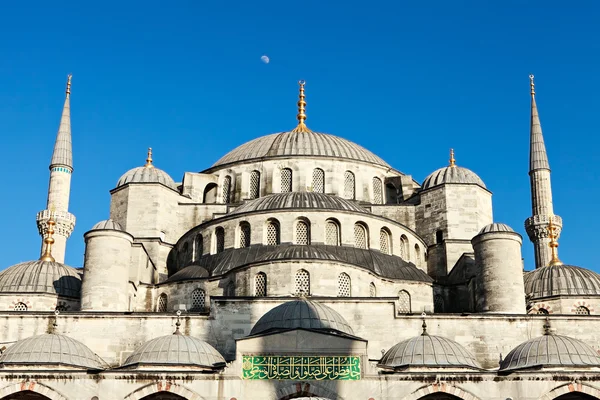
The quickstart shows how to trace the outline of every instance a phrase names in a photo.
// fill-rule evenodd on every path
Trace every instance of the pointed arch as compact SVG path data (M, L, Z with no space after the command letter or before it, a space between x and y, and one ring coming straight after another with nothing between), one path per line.
M255 170L250 173L249 197L251 199L256 199L260 197L260 172L256 170Z
M339 246L341 242L340 231L340 226L338 221L330 218L326 220L325 237L325 244L330 245Z
M230 175L226 175L223 181L222 192L222 202L228 205L231 201L231 193L232 179Z
M310 245L311 241L310 228L310 221L304 218L296 220L295 233L295 244L300 245Z
M215 253L220 253L224 251L225 247L225 232L223 227L217 227L215 230Z
M204 290L199 288L196 289L191 292L191 304L190 311L195 312L200 312L205 311L206 305L206 294Z
M280 225L278 220L274 219L269 219L266 224L265 237L265 245L280 245Z
M398 296L398 313L410 313L411 311L411 296L409 292L403 289L399 291Z
M444 382L442 382L422 387L414 392L403 398L403 400L417 400L422 398L430 394L437 393L445 393L456 397L462 400L482 400L471 393L457 387Z
M301 269L296 272L295 277L295 295L310 295L310 276L309 272L303 269Z
M368 249L369 239L367 227L362 223L356 223L354 226L354 243L356 248L364 249Z
M356 199L355 198L355 175L350 171L345 171L344 176L344 198L352 200Z
M381 179L377 177L373 177L372 183L373 189L373 203L376 204L383 204L383 188Z
M239 228L239 248L241 248L250 247L251 243L251 228L250 224L246 221L244 221L240 223Z
M289 168L283 168L280 173L281 185L281 193L287 193L292 192L292 188L293 174L291 169Z
M267 276L264 272L260 272L255 275L255 288L254 292L255 297L263 297L267 296Z
M38 382L34 380L29 380L15 383L5 386L0 389L0 399L21 392L27 391L42 395L51 400L68 400L62 394L48 386Z
M369 293L370 297L377 297L377 291L376 286L374 282L371 282L369 286Z
M163 312L161 313L167 312L168 306L168 297L166 293L163 293L158 297L156 311L159 312Z
M600 399L600 390L590 385L579 382L572 382L557 387L540 397L540 400L553 400L563 395L570 393L583 393Z
M391 237L391 233L387 227L383 227L380 231L380 251L385 254L391 255L392 253L392 247L391 245L392 241Z
M422 262L422 257L421 250L418 244L415 244L414 248L415 254L415 265L417 266L421 266Z
M351 297L351 279L349 275L343 272L338 276L338 297Z
M201 400L205 399L197 393L189 389L184 386L167 381L161 381L152 383L137 389L127 395L123 400L138 400L156 393L165 392L173 393L188 399Z
M331 390L321 385L326 382L313 382L298 381L278 388L276 394L276 399L281 400L288 400L301 397L316 397L321 399L338 400L344 400L344 398L331 391Z
M321 193L325 193L325 174L324 170L319 168L315 168L313 171L312 182L312 191L314 192Z

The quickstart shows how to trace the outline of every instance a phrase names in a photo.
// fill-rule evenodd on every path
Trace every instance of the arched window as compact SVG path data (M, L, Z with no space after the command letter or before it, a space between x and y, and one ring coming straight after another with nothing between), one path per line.
M369 286L369 289L370 297L376 297L377 295L376 287L374 283L372 281Z
M344 176L344 198L354 200L355 198L355 178L354 174L350 171L345 171Z
M373 203L376 204L381 204L383 203L382 182L378 177L374 177L373 180Z
M443 313L445 310L444 304L444 300L442 296L438 294L437 293L434 297L434 312L439 313Z
M380 229L380 251L385 254L391 254L391 248L390 243L391 243L389 231L385 228Z
M351 295L351 280L348 274L344 273L341 273L338 277L338 297L350 297Z
M292 191L292 170L288 168L285 168L281 170L281 193L288 193Z
M295 279L295 295L310 295L310 276L308 271L301 269L296 272Z
M408 261L410 257L409 256L409 244L408 239L405 235L401 235L400 242L400 257L404 260Z
M336 221L332 220L326 220L325 245L329 245L340 246L340 232L339 225Z
M157 304L157 312L163 312L161 313L167 312L168 300L167 294L164 293L159 296Z
M310 243L310 231L308 223L304 221L301 220L296 222L296 244L299 245L309 245Z
M547 309L543 308L539 308L537 311L537 314L544 315L549 315L549 311Z
M316 168L313 170L312 187L313 192L322 193L326 192L325 191L325 174L323 170L319 168Z
M221 227L217 227L215 231L215 237L216 245L215 249L216 253L218 253L223 252L225 244L225 233L223 228Z
M197 261L199 260L203 253L203 238L201 234L197 234L194 240L194 260Z
M251 172L250 177L249 198L251 199L255 199L259 197L260 195L260 172L255 170Z
M204 190L204 203L210 203L208 204L216 203L217 199L217 191L218 187L217 184L213 183L208 183Z
M14 311L26 311L28 310L28 306L24 303L23 302L19 302L14 305Z
M362 249L367 249L368 237L367 231L365 226L361 224L357 223L354 227L355 245L355 247Z
M261 272L259 272L255 277L255 296L258 297L263 297L267 296L267 277L265 273Z
M206 302L206 298L205 291L201 289L196 289L192 291L191 296L191 304L190 311L199 312L203 311L205 310Z
M234 297L236 296L235 283L232 281L230 281L227 285L225 292L226 292L226 296L230 297Z
M590 315L590 312L588 308L584 306L578 306L575 311L575 314L582 315Z
M269 245L276 245L280 244L280 229L279 224L276 220L272 220L267 222L266 237L266 244Z
M420 266L422 261L421 252L420 248L417 243L414 247L415 253L415 262L417 266Z
M231 191L231 176L227 175L224 179L223 183L222 192L222 197L223 203L227 204L230 203Z
M250 224L246 222L242 222L240 225L240 229L239 246L241 248L249 247L251 243L251 229Z
M398 294L398 313L410 313L411 311L411 298L409 293L405 290L400 290Z

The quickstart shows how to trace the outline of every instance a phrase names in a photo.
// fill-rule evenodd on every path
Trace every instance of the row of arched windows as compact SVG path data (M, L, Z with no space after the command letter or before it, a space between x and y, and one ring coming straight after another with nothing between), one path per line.
M205 311L206 305L206 292L202 289L196 289L191 292L191 303L190 307L188 311L195 312L201 312ZM162 293L158 298L156 309L157 312L168 312L168 297L166 293Z
M354 173L350 171L344 171L344 182L343 197L352 200L356 199L356 186ZM255 170L250 173L248 196L250 200L260 197L261 175L259 171ZM280 170L280 193L287 193L292 192L293 188L293 171L289 168L284 168ZM320 168L314 168L312 175L312 183L311 188L313 192L321 193L325 193L325 171ZM383 184L381 179L377 177L373 177L372 181L373 195L373 204L384 204ZM223 180L222 187L222 203L229 203L233 201L232 190L232 176L226 175Z

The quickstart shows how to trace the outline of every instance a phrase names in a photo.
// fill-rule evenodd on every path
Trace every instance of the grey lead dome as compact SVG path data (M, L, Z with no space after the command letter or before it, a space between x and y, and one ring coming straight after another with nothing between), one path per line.
M175 190L177 189L176 185L173 179L164 171L155 167L142 166L131 169L121 176L117 184L117 188L130 183L159 183Z
M123 231L123 230L122 226L118 223L111 219L107 219L99 222L94 225L91 230L112 230Z
M257 322L252 329L250 335L254 335L275 330L283 330L301 328L312 330L319 330L331 332L336 332L354 335L352 328L348 323L338 312L327 306L314 301L304 300L289 301L274 308L262 316Z
M466 168L454 165L441 168L430 174L423 182L422 189L425 190L443 184L476 184L483 188L486 188L485 184L479 176L472 171Z
M487 225L480 230L479 234L498 232L515 232L511 227L505 224L501 223L493 223Z
M563 295L581 295L585 296L590 295L600 296L600 275L590 270L576 266L562 264L542 267L534 270L525 274L524 279L524 286L526 296L533 299Z
M359 213L368 213L365 209L353 202L336 196L321 193L311 192L291 192L287 193L281 193L269 195L248 201L237 208L227 215L235 215L250 212L266 211L284 209L312 209L344 211L349 211Z
M37 260L20 263L10 267L0 273L0 293L46 293L55 294L68 297L79 298L81 290L81 279L80 275L76 269L54 261L46 261Z

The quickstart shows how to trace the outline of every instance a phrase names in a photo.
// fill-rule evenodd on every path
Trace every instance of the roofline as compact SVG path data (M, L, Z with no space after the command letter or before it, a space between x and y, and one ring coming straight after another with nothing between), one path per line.
M167 188L175 192L181 196L181 194L178 190L167 185L161 182L128 182L109 190L109 192L111 195L115 193L123 188L127 187L132 184L137 185L153 185L157 184Z
M323 334L336 337L341 337L352 340L355 340L367 343L368 341L357 336L353 335L334 329L324 330L298 327L296 328L272 328L269 330L257 333L253 335L249 334L249 335L241 338L235 339L236 342L248 339L253 339L258 337L269 336L276 334L285 333L292 331L298 330L316 333ZM331 332L333 331L338 333Z
M472 185L477 186L490 194L494 193L488 189L486 188L488 187L483 187L477 183L469 183L463 182L465 183L453 182L445 182L430 187L425 189L423 189L422 185L420 185L421 189L418 193L422 193L427 192L438 187L448 185L464 185L468 186Z

